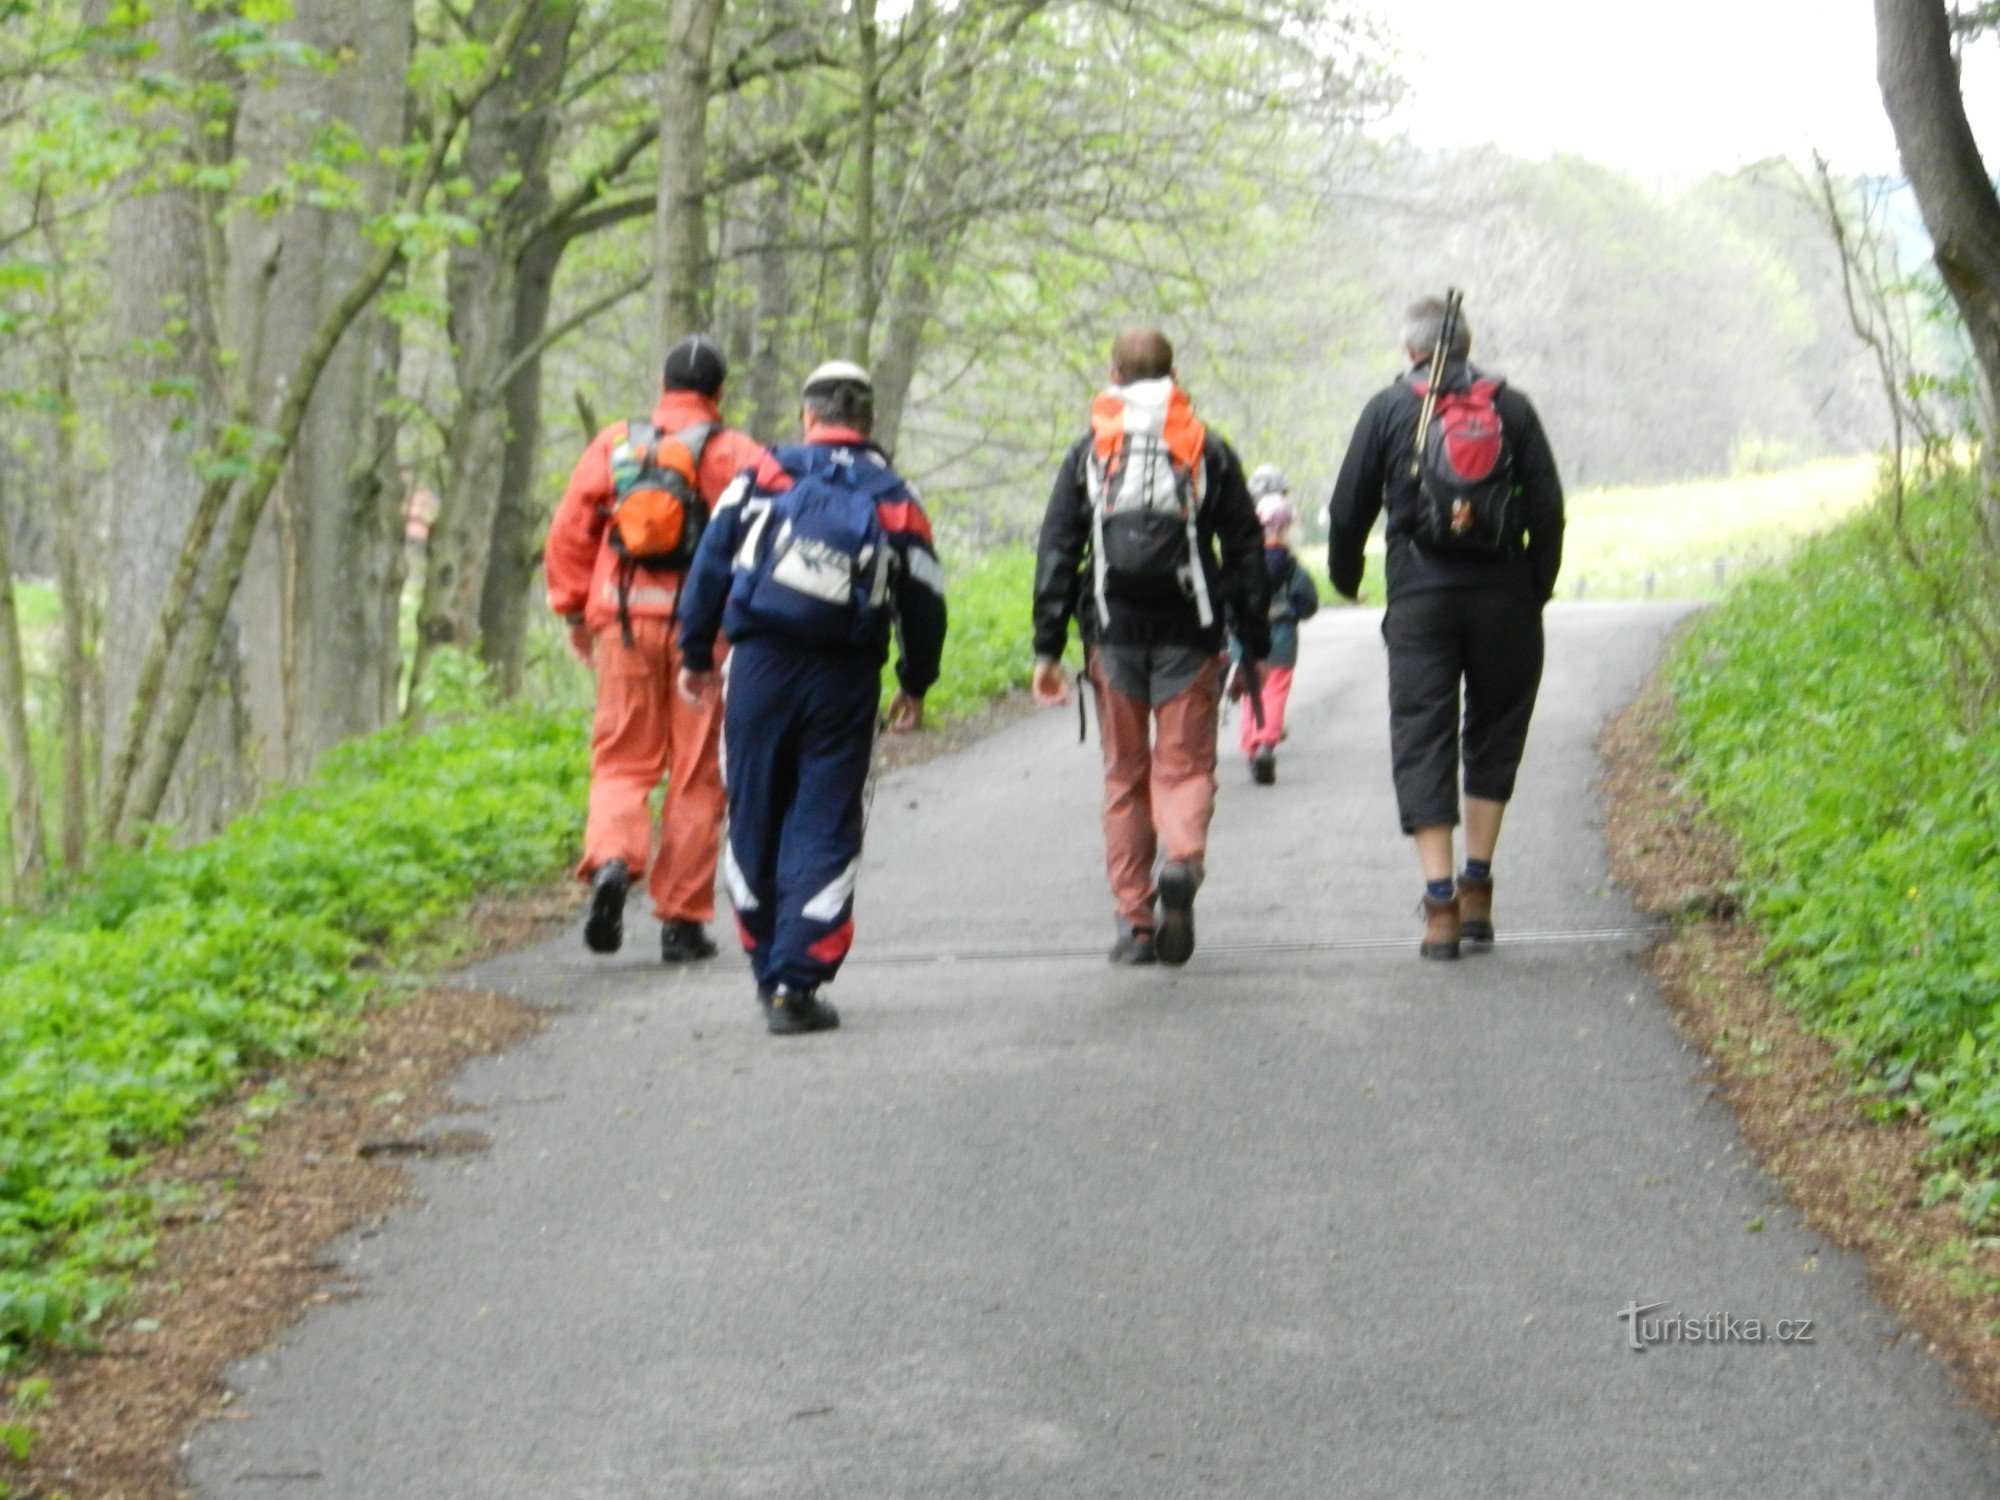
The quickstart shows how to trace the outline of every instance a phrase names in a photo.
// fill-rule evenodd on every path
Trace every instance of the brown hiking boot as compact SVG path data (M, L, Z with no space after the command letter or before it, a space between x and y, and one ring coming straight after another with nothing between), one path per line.
M1493 882L1491 878L1475 881L1462 874L1457 878L1456 891L1461 921L1461 936L1465 943L1486 946L1494 943L1494 929L1492 920Z
M1426 920L1425 933L1420 948L1420 956L1425 959L1442 960L1459 959L1462 933L1459 904L1456 898L1439 900L1426 895L1421 905Z

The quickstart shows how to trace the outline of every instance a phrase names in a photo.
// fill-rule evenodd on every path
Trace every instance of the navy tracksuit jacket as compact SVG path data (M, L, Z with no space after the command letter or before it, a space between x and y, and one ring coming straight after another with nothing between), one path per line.
M718 630L731 644L725 701L723 758L730 819L723 870L759 988L809 989L833 978L852 943L854 895L862 844L865 792L892 625L900 640L899 683L910 697L921 698L938 676L946 625L943 577L923 508L908 487L885 471L875 511L893 552L888 595L892 607L870 639L844 648L805 645L750 615L743 601L751 574L740 555L760 516L821 448L887 471L886 460L859 433L818 428L803 446L776 449L732 484L717 503L680 596L680 639L684 662L691 670L711 670Z

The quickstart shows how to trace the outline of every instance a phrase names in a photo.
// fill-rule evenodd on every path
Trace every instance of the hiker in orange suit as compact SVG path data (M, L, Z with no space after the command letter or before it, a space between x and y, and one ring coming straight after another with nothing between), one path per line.
M544 557L549 603L568 624L571 650L597 677L588 817L578 877L592 888L583 937L590 950L607 954L621 948L627 886L643 872L662 928L662 958L668 964L712 957L718 950L709 935L725 799L720 766L720 703L692 703L675 690L681 663L676 634L678 595L707 515L731 480L764 457L760 444L723 424L720 403L728 371L722 348L706 335L690 335L674 345L665 362L662 394L650 419L616 423L597 435L579 460L551 526ZM664 778L666 787L656 838L647 802Z

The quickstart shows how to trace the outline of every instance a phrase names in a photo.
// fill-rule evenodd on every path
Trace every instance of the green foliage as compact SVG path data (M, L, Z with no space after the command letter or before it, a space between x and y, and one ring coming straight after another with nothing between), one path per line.
M152 1195L138 1178L151 1153L254 1072L294 1062L326 1044L382 982L382 968L355 964L368 951L398 959L481 892L543 880L569 858L583 806L584 735L572 716L501 710L447 726L419 739L394 730L342 748L309 785L273 798L216 840L187 850L129 856L49 917L0 926L0 1156L0 1364L35 1346L78 1344L148 1249Z
M1025 685L1032 659L1031 612L1034 554L1026 547L1009 547L978 558L962 571L953 571L948 580L949 627L941 678L926 697L926 720L940 724L976 713L996 698ZM893 677L885 674L885 687L893 689Z
M1867 1077L1864 1088L1885 1112L1919 1111L1938 1142L1939 1162L1961 1174L1943 1190L1961 1193L1968 1215L1991 1213L2000 1169L2000 833L2000 724L1989 718L1968 733L1951 690L1949 648L1899 580L1886 509L1875 509L1806 546L1789 565L1752 580L1698 625L1668 670L1679 711L1678 746L1692 787L1741 846L1745 906L1768 936L1767 961L1781 993ZM1967 554L1981 546L1970 484L1945 482L1912 499L1907 521L1932 552Z

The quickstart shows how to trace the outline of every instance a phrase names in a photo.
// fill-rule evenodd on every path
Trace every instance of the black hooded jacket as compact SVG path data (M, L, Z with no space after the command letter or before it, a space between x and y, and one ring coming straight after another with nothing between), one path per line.
M1268 605L1269 586L1263 559L1263 535L1238 457L1226 442L1210 431L1204 443L1205 495L1195 518L1200 560L1216 618L1205 630L1194 602L1188 598L1156 603L1111 599L1108 622L1096 619L1096 602L1090 586L1090 551L1093 518L1086 477L1094 442L1086 436L1070 450L1057 474L1039 540L1033 608L1035 656L1059 660L1066 645L1070 620L1077 617L1086 643L1117 645L1174 644L1221 651L1227 630L1233 631L1253 660L1264 660L1269 654Z
M1526 533L1505 552L1492 556L1437 553L1420 547L1412 534L1420 488L1410 465L1422 403L1413 385L1428 375L1428 363L1414 368L1368 402L1359 419L1332 496L1329 517L1329 575L1335 591L1352 599L1363 577L1365 542L1378 516L1386 509L1386 585L1389 598L1438 587L1520 586L1545 603L1553 593L1561 560L1564 512L1562 483L1537 413L1525 395L1504 384L1494 399L1513 468L1516 502ZM1479 373L1464 362L1453 362L1444 375L1449 386Z

